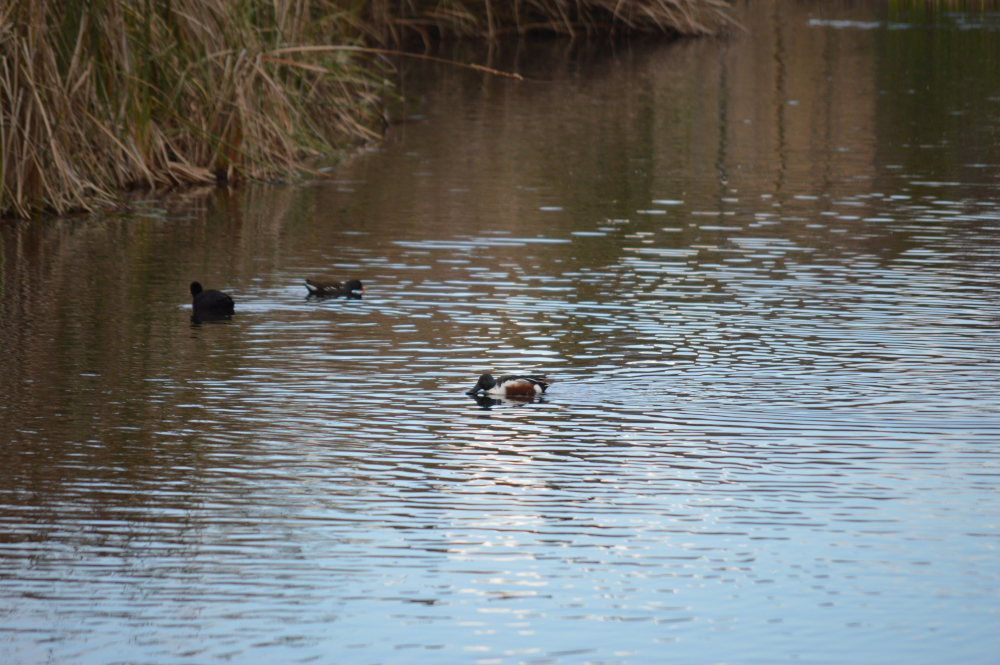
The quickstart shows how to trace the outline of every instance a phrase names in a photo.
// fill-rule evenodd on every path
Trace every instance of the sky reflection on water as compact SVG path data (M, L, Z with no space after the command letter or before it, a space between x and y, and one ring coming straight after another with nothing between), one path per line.
M783 5L780 14L757 4L742 11L753 32L728 39L608 50L547 45L544 53L513 54L526 85L428 65L403 71L427 124L396 128L384 147L342 166L333 183L198 193L161 203L147 216L4 226L0 343L0 432L5 473L0 488L0 650L6 663L330 662L435 663L993 662L1000 646L997 540L1000 389L995 379L1000 318L1000 148L983 138L1000 127L999 38L971 18L920 32L897 29L915 17L838 6ZM535 401L483 403L464 394L481 372L544 370L555 383ZM229 322L192 324L186 290L192 278L234 295L238 312ZM307 300L303 278L362 278L364 300ZM940 71L914 66L924 39L938 39ZM919 75L935 90L935 102L915 98Z

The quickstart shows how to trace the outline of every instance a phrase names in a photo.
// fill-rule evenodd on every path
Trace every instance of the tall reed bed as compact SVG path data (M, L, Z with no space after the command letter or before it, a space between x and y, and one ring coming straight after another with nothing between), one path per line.
M4 214L26 215L42 209L58 212L115 204L118 192L133 186L154 186L185 181L211 181L239 175L256 178L292 173L310 155L328 153L347 140L376 135L365 125L384 84L349 51L296 51L288 46L330 42L330 35L361 34L350 24L350 17L331 4L306 0L0 0L0 208Z
M350 142L377 137L378 103L389 84L367 48L398 49L418 36L426 45L448 36L498 38L506 34L540 31L570 34L646 31L686 34L709 34L727 21L720 0L303 0L0 0L0 215L28 216L41 210L59 213L117 205L121 190L189 182L286 176L299 172L310 157L330 153Z

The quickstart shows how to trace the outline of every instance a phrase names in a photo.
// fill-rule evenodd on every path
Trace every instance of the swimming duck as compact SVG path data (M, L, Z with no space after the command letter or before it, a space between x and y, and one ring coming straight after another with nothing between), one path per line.
M306 279L305 284L309 292L308 296L323 297L336 297L361 298L364 290L361 280L353 279L342 283L338 281L323 281L310 279Z
M504 375L496 379L489 373L480 376L476 385L465 394L474 395L481 390L487 395L535 395L543 393L550 384L545 381L545 377L541 375Z
M193 297L193 308L196 312L232 315L234 312L234 301L228 294L215 290L203 290L202 285L196 281L191 283L190 290Z

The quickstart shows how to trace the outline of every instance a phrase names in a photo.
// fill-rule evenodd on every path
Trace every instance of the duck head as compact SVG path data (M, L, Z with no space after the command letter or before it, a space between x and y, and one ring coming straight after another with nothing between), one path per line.
M472 395L477 394L480 390L487 391L496 386L496 380L491 376L493 375L487 373L480 376L476 385L465 394Z

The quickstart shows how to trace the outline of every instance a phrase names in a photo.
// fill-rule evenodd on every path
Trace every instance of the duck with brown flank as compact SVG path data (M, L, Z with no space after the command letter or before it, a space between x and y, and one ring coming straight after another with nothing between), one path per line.
M474 395L481 390L488 395L519 396L531 396L538 395L544 392L550 384L546 381L546 377L541 375L505 375L495 378L489 373L480 376L476 385L465 394Z

